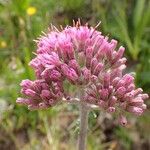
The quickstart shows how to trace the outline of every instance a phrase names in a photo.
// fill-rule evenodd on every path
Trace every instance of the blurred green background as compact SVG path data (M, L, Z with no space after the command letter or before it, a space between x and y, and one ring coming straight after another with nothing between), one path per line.
M27 78L34 79L34 74L32 69L27 65L33 56L33 53L36 49L36 44L32 41L40 35L42 30L46 32L51 23L59 28L59 25L72 25L72 19L76 20L80 18L83 24L87 22L94 27L99 21L103 21L98 29L102 31L104 35L109 35L110 38L114 38L118 40L120 44L125 46L126 50L125 54L128 59L127 67L128 66L127 72L131 72L135 71L136 85L143 88L145 92L150 93L150 0L44 0L0 0L0 150L76 150L76 141L79 129L78 110L75 106L60 105L48 110L40 111L29 111L26 107L16 105L15 101L19 94L20 89L19 84L21 80ZM126 129L119 126L110 115L95 111L90 113L89 120L88 150L150 150L150 120L148 109L143 116L136 118L132 116L129 116L129 124ZM149 109L150 104L147 100L148 108Z

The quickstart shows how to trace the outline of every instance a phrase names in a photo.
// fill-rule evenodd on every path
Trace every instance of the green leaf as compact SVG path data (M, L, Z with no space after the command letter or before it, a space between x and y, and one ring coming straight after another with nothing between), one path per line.
M134 10L133 23L134 27L137 29L138 26L141 21L141 20L143 16L143 12L145 5L145 0L137 0L136 3L135 9Z

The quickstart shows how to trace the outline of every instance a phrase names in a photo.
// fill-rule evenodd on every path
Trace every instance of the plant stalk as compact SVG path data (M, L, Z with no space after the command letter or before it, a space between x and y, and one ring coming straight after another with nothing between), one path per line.
M86 150L87 138L88 123L88 116L89 110L86 104L85 103L81 103L80 108L80 128L78 140L78 150Z

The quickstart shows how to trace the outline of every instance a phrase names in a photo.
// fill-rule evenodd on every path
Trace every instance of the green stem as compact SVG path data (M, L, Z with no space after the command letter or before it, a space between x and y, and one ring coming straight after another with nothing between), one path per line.
M80 108L80 130L78 142L78 150L86 150L87 137L88 123L88 115L89 111L85 103L81 103Z

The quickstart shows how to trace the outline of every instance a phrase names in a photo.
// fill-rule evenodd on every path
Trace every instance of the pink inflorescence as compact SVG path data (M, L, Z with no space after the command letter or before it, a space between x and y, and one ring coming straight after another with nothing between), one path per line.
M70 84L82 88L83 95L81 100L86 103L96 105L101 108L111 113L118 112L120 117L119 119L121 124L124 125L127 123L125 116L123 114L124 111L130 112L136 115L141 115L146 108L146 106L143 101L148 98L148 94L142 94L142 88L135 89L134 81L134 77L132 75L128 74L123 75L123 71L126 67L125 63L126 59L123 55L125 48L121 46L117 51L116 49L117 45L117 41L113 39L109 40L107 36L103 36L96 28L86 26L81 26L79 21L72 27L68 26L60 32L52 25L52 31L38 39L37 44L37 48L36 57L30 62L30 66L35 70L37 80L33 81L27 80L23 80L21 84L22 89L21 93L25 95L26 98L18 98L16 102L23 104L28 105L29 109L33 109L46 108L50 107L56 104L66 97L66 93L64 89L66 81Z

